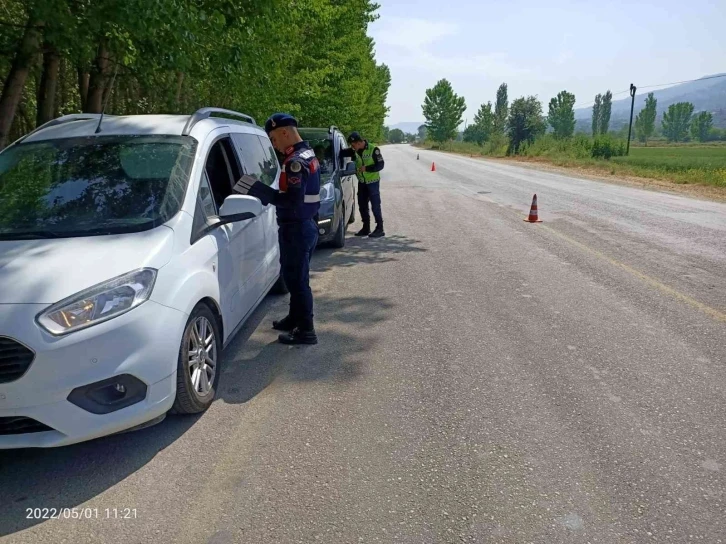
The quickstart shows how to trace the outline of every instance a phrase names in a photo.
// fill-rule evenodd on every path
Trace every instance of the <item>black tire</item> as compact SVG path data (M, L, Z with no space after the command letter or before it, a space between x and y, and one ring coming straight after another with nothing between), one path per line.
M355 199L353 199L350 217L348 224L351 224L355 222Z
M195 414L207 410L215 398L221 373L222 340L216 317L207 305L201 303L195 307L186 324L180 347L178 359L176 397L171 412L177 414ZM205 386L204 382L197 381L198 385L194 384L192 378L195 369L190 360L190 352L195 344L204 349L194 337L202 333L205 339L209 339L209 328L214 335L208 347L213 345L214 372L210 383L209 376L209 370L203 367L197 367L198 375L198 380L205 380L210 389L204 393ZM201 328L201 320L205 320L205 329ZM211 366L207 359L203 365ZM210 355L211 348L204 350Z
M347 225L345 221L345 207L343 206L342 210L342 214L340 218L337 230L335 236L331 242L331 246L339 249L345 247L345 240L346 236Z
M273 285L270 291L272 294L279 295L284 295L289 293L289 292L281 273L277 280Z

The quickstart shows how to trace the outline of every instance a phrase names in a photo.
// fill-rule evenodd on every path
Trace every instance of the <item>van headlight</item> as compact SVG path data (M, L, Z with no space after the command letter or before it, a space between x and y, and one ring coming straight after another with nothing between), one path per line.
M117 277L80 292L51 306L38 315L36 319L39 325L53 335L62 335L92 326L123 314L148 300L153 288L158 270L150 268L144 268Z
M334 183L330 182L322 186L320 194L321 203L323 201L333 201L335 198L335 190Z

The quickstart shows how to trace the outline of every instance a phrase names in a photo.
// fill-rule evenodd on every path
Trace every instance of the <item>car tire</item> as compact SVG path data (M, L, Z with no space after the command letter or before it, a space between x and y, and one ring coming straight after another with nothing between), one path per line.
M207 305L199 304L193 310L186 324L180 347L178 360L176 396L171 412L177 414L195 414L207 410L215 398L221 373L221 363L222 341L217 320L215 316Z
M332 247L339 249L345 247L345 242L347 226L345 219L345 208L343 205L342 212L336 232L335 236L331 242Z
M289 290L286 285L281 273L277 280L273 285L270 291L272 294L279 295L284 295L289 293Z
M355 199L353 199L351 211L350 215L350 219L348 220L348 224L351 224L355 222Z

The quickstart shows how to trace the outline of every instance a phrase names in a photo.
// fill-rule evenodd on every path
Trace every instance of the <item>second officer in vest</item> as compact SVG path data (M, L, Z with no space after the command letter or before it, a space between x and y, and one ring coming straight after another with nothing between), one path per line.
M358 170L358 201L363 227L355 236L367 236L374 238L385 236L381 207L380 184L380 173L384 166L384 161L379 147L362 138L358 132L352 132L348 139L352 149L344 150L341 154L355 159ZM370 224L369 202L376 222L376 228L371 232Z

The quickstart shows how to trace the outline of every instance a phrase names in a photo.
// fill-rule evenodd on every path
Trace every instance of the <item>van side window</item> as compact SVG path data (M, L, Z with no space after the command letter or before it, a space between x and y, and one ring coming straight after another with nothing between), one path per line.
M278 163L269 141L265 144L264 140L255 134L236 133L232 135L236 150L241 160L246 175L250 176L257 180L262 182L269 186L274 182L278 169Z
M241 176L240 168L229 138L223 138L216 142L212 147L207 158L205 166L205 170L217 209L220 208L225 198L233 193L233 186Z
M227 196L233 195L233 187L237 180L241 177L240 168L229 138L222 138L213 144L209 152L202 175L198 192L192 227L191 243L196 242L202 235L207 227L218 215L218 211Z
M197 198L197 202L193 219L191 243L192 244L200 238L206 228L218 215L218 211L206 171L204 171L202 177Z

